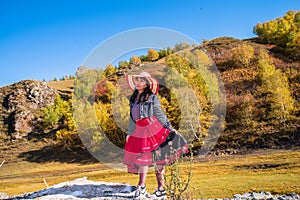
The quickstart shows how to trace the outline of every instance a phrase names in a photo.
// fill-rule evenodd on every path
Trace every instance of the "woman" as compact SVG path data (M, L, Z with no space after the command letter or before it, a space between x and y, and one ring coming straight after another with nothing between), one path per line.
M124 162L127 166L129 173L139 173L139 181L135 193L135 198L139 198L147 195L145 182L149 166L156 165L156 176L158 187L152 195L153 198L159 199L166 198L166 192L164 186L164 166L172 164L180 155L188 152L186 142L182 136L173 129L167 117L160 107L160 102L157 96L158 88L158 81L147 72L143 72L138 75L130 75L126 74L126 80L130 88L134 91L130 98L130 122L128 128L128 134L126 138L124 157Z

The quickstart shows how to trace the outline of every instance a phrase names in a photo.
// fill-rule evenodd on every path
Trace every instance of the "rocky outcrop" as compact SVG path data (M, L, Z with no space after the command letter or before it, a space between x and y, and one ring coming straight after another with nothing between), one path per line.
M28 133L32 132L33 128L36 123L34 120L35 118L34 114L30 111L29 110L26 110L22 111L15 113L14 118L13 125L15 133L16 133L15 138L20 138L24 136L27 136Z
M7 102L5 102L7 106L8 111L11 112L20 108L23 109L21 108L37 109L42 108L54 102L55 94L56 96L56 91L45 82L35 81L30 80L32 81L26 80L28 81L23 81L12 85L16 87L16 89L11 92L7 97Z
M15 139L25 137L30 133L34 131L36 127L37 122L41 115L41 109L45 107L54 103L55 96L57 95L57 91L52 88L45 82L38 81L34 80L26 80L1 88L0 89L0 101L2 101L2 104L0 112L0 116L5 124L0 124L1 136L5 138L10 137L10 139Z

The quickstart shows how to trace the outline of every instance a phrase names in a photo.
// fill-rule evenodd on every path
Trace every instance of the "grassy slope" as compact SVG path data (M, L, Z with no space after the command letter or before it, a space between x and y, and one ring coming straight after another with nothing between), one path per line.
M266 154L242 156L226 156L221 159L217 159L207 158L203 159L195 157L198 161L193 165L193 176L191 184L193 187L190 192L193 198L205 198L232 197L234 194L255 191L269 191L272 193L288 193L293 192L300 193L300 187L299 183L300 173L300 151L277 151ZM45 178L49 186L60 182L73 180L73 179L87 176L89 180L112 182L129 183L133 185L137 184L138 176L129 174L124 171L119 171L110 169L100 163L83 165L77 164L68 164L53 162L42 164L24 162L14 163L6 163L1 167L0 174L0 191L10 194L18 194L31 191L37 191L46 187L43 180ZM152 191L156 186L153 171L151 171L147 180L148 191Z
M221 159L195 163L193 173L192 186L197 189L192 191L194 197L212 198L221 197L232 197L233 194L260 190L269 191L273 193L282 193L295 192L300 193L299 179L300 177L300 151L291 152L285 151L283 152L271 153L267 155L254 155L242 157L227 157L231 159ZM20 158L16 160L14 158L21 152L31 151L32 144L28 143L28 147L20 149L16 143L13 149L6 152L10 153L16 150L16 154L10 156L6 163L0 168L0 192L4 192L10 194L16 194L31 191L36 191L46 187L43 181L44 177L49 185L85 176L92 180L98 180L112 182L123 182L135 185L137 181L137 176L118 171L111 170L100 164L69 164L57 162L41 163L37 163L24 161ZM234 93L244 89L242 83L237 85L239 79L246 76L252 79L254 75L251 70L244 70L231 68L222 70L224 81L227 87L232 87ZM69 97L73 89L74 80L67 80L63 81L53 81L48 84L59 91L64 97ZM149 176L147 181L149 192L155 188L155 180L153 172ZM235 135L229 133L235 134L234 130L231 130L226 133L226 137L230 140L236 139L241 140ZM282 63L275 65L281 67L282 71L292 75ZM298 98L299 85L293 89ZM40 144L36 144L34 149L38 149ZM220 56L220 63L225 60ZM293 80L297 82L298 75ZM263 133L267 130L266 128L260 132ZM6 158L3 153L0 157ZM243 135L238 132L238 136ZM17 162L9 162L13 160ZM7 149L4 145L3 148Z
M48 84L58 91L59 91L59 92L62 96L67 98L70 97L73 91L74 87L74 80L70 79L69 80L53 81L48 82Z
M205 47L218 67L225 87L227 98L227 106L226 127L219 140L218 146L217 147L222 149L231 148L244 148L242 147L252 148L288 146L297 143L297 136L300 129L299 124L300 120L299 115L300 92L299 76L300 78L299 68L291 70L291 66L300 66L300 62L293 61L288 61L282 54L282 52L274 51L276 47L257 43L254 38L246 41L238 40L234 38L221 37L210 41L205 44ZM246 43L254 47L256 55L257 56L259 48L263 48L269 51L270 58L272 61L276 69L280 69L288 78L293 98L296 100L294 105L296 109L293 116L290 120L285 122L285 127L277 120L269 120L263 121L259 119L264 112L261 108L265 106L265 99L261 97L258 89L260 84L257 78L258 70L255 62L247 67L236 66L230 62L231 58L231 49L243 43ZM234 119L234 115L230 116L228 114L233 114L239 107L230 110L229 104L238 105L239 101L246 98L247 94L250 94L255 98L253 99L254 105L252 109L253 124L248 126L243 124L240 120L235 120L233 122L229 122L228 117Z

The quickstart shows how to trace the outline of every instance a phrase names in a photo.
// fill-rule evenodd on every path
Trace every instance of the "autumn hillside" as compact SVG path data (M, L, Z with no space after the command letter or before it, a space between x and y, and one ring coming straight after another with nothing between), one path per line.
M0 88L0 96L1 106L0 115L1 159L6 160L24 159L35 162L59 161L66 162L89 162L94 160L82 143L85 138L79 138L77 127L92 131L85 136L91 138L94 151L99 151L103 142L102 133L95 131L97 125L93 124L91 117L95 113L99 124L109 140L117 146L122 148L124 144L126 133L120 126L126 127L128 120L128 96L125 92L124 84L118 85L118 81L124 80L124 74L134 71L144 70L145 66L150 65L149 72L155 75L162 84L158 93L163 108L166 112L173 126L187 136L191 126L195 127L192 140L195 153L204 145L211 125L211 118L221 121L222 132L214 148L214 152L221 153L232 153L249 149L266 148L293 148L299 146L300 136L300 45L300 12L289 11L284 17L255 26L254 30L258 37L241 40L229 37L223 37L205 41L193 46L183 42L167 49L159 50L149 49L148 54L138 57L133 55L130 61L122 61L116 66L108 65L105 70L89 69L83 66L79 67L76 75L77 79L68 79L59 81L45 82L28 80ZM209 91L208 79L201 74L201 69L214 79L214 75L211 71L215 63L224 85L225 93L222 99L226 105L226 112L223 116L212 115L214 97ZM168 84L176 85L174 91L180 92L184 96L187 91L184 84L190 85L199 103L196 107L190 102L180 102L175 93L168 88ZM186 103L187 110L192 111L199 108L197 115L184 114L180 107L180 103ZM124 105L124 109L120 109L120 121L116 122L113 110L115 105ZM113 103L116 93L123 97L117 103ZM77 114L85 121L79 122L74 119ZM78 100L82 100L85 105L78 105ZM198 69L191 61L199 63Z
M226 117L223 131L215 147L215 151L231 153L237 150L242 150L262 148L289 148L294 147L299 144L300 136L299 118L300 88L300 62L286 57L284 48L274 44L265 44L258 38L253 38L245 40L240 40L228 37L222 37L209 41L205 41L197 47L183 47L187 50L181 50L180 55L190 52L196 51L203 48L216 64L221 76L226 92ZM155 63L162 64L173 67L173 69L179 70L186 77L192 77L195 72L177 52L159 59ZM209 105L209 99L205 99L205 88L203 82L194 83L192 81L188 83L194 84L195 91L204 90L199 92L200 103L204 107L202 115L200 115L202 128L198 134L199 138L204 138L207 131L206 127L210 125L207 121L211 107ZM178 104L174 103L164 104L164 102L174 99L172 95L166 95L166 91L163 87L159 92L168 115L175 127L178 128L179 120L175 113L179 113ZM103 90L107 84L115 85L119 77L116 75L128 70L124 68L114 72L100 82L102 90L98 93L101 109L107 109L105 112L111 112L103 105L107 105L104 99L108 98ZM194 142L195 148L201 148L201 142ZM178 63L173 66L173 62Z
M259 148L282 147L288 147L299 142L300 138L299 116L300 86L300 65L299 61L292 61L288 58L284 56L285 52L280 50L277 45L263 44L259 38L254 38L242 41L232 38L220 38L207 42L205 46L221 72L226 91L227 105L226 127L219 141L219 148L231 147L236 148ZM287 89L290 95L286 103L293 102L293 110L290 117L285 119L279 116L285 112L283 110L273 113L271 104L284 99L280 94L286 94ZM267 50L270 61L267 63L274 68L268 68L269 72L273 70L273 75L269 76L268 80L262 80L262 70L258 60L261 53L260 49ZM247 48L251 49L251 46L254 51L254 57L249 63L242 65L235 58L236 50L247 53ZM285 88L279 89L282 80L287 79ZM272 88L279 91L273 93L265 90L268 89L272 90ZM239 48L244 47L244 49Z

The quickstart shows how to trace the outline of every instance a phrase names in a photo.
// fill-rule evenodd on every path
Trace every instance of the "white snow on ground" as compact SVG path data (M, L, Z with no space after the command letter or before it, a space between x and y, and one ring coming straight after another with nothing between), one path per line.
M92 181L87 179L87 177L82 177L84 178L79 178L72 181L63 182L58 184L53 185L53 186L43 190L37 192L29 193L9 198L12 199L28 199L49 200L57 200L66 199L70 200L99 199L132 199L134 193L135 187L128 184L117 183L99 182Z
M31 193L27 193L11 197L5 194L0 192L0 199L7 199L11 200L13 199L17 200L21 199L50 200L104 200L121 199L126 200L133 199L135 187L128 184L93 181L87 180L87 177L83 177L74 180L57 184L40 191ZM241 194L237 194L232 198L224 198L224 200L232 199L233 200L259 200L263 199L284 200L300 200L300 195L295 193L286 194L282 195L273 195L269 192L262 191L258 193L254 192ZM147 199L152 199L148 197Z

